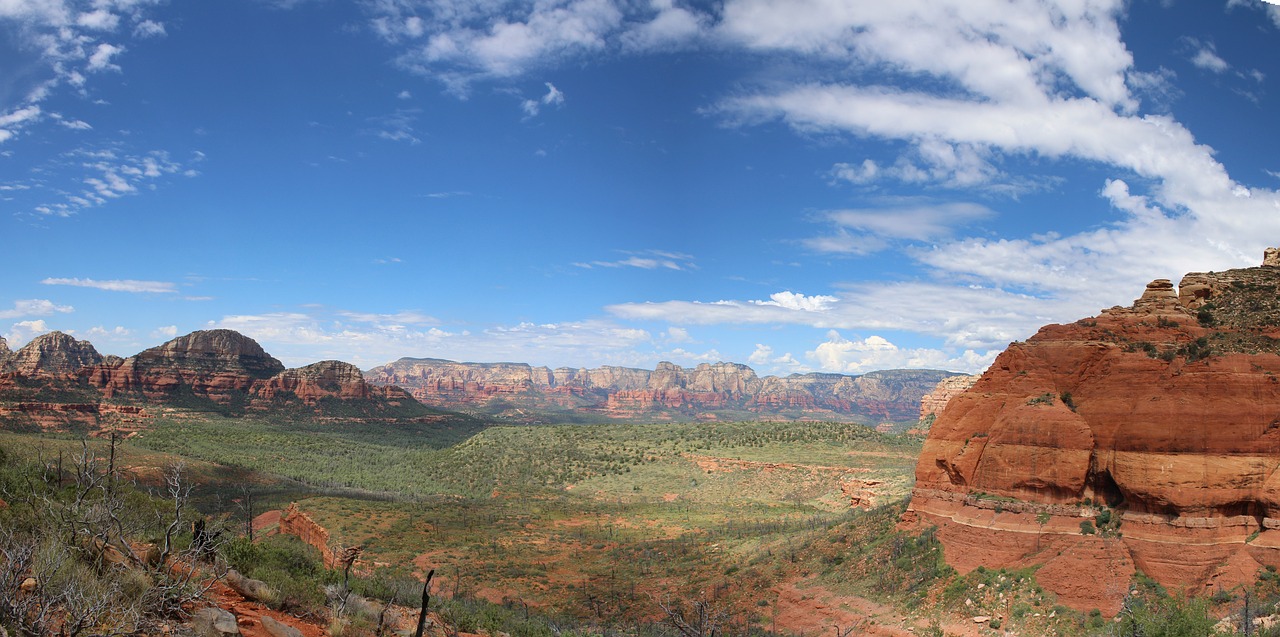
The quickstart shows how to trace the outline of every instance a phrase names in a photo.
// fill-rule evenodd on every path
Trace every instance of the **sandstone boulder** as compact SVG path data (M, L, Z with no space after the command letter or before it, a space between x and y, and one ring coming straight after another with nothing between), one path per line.
M193 633L199 637L239 637L241 633L235 617L232 613L217 607L208 607L199 609L192 614L190 625Z
M303 637L303 633L298 629L280 622L267 615L262 615L260 619L264 630L273 637Z

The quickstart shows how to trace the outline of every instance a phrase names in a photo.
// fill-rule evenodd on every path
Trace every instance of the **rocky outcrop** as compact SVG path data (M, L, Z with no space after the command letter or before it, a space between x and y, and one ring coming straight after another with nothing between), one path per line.
M88 341L78 340L67 334L58 331L54 331L36 337L9 357L9 364L13 372L26 376L60 376L73 374L86 367L100 364L104 359Z
M0 337L0 373L12 371L11 362L13 353L8 346L7 341L2 337Z
M194 332L125 359L100 356L88 341L79 341L57 331L38 337L10 357L10 372L0 372L0 425L39 426L46 429L93 428L110 424L117 427L140 424L148 416L142 408L152 405L236 414L267 411L303 416L323 416L392 418L428 416L431 412L398 387L369 385L357 367L338 361L325 361L297 369L287 369L251 338L227 329Z
M220 404L229 404L244 399L255 381L266 380L286 370L284 365L266 353L255 340L231 330L210 330L194 332L142 352L115 365L103 365L89 374L90 383L101 388L105 396L112 397L118 394L140 394L151 400L162 400L181 393L208 399Z
M406 358L368 371L371 383L401 385L422 403L449 408L500 408L515 412L557 409L615 419L664 419L714 416L716 411L740 417L744 415L902 421L915 419L921 397L942 378L954 374L933 370L894 370L855 376L816 373L762 378L746 365L724 362L684 368L669 362L660 362L655 370L615 367L584 369L535 367L520 363L460 363L446 360Z
M1025 342L1012 344L971 388L952 399L931 428L920 457L907 522L937 524L948 561L962 572L975 568L1049 564L1036 574L1041 584L1078 608L1116 612L1129 582L1114 575L1140 570L1168 587L1198 590L1211 581L1225 589L1236 583L1225 565L1247 562L1280 566L1280 278L1280 269L1264 267L1186 275L1176 290L1169 280L1153 281L1131 307L1116 307L1069 325L1048 325ZM1106 581L1116 590L1098 592Z
M941 414L951 399L967 390L980 378L975 375L957 375L943 379L931 390L921 398L919 417L922 422L932 416L936 417Z

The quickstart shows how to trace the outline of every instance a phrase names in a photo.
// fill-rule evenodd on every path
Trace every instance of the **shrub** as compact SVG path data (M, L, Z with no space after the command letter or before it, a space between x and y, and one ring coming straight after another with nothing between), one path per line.
M1097 532L1096 531L1094 524L1091 520L1084 520L1080 522L1080 533L1083 535L1091 535Z

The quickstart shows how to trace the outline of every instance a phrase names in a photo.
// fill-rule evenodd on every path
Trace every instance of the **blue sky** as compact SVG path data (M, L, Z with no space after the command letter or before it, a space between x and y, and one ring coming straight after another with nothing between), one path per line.
M225 326L251 335L290 366L336 357L366 368L406 356L578 366L737 361L771 374L918 367L980 371L1011 341L1029 337L1042 323L1070 321L1133 300L1149 279L1259 264L1263 247L1280 244L1280 108L1280 7L1257 0L1156 1L1072 0L771 1L587 0L280 0L0 0L0 331L14 348L53 328L90 340L102 351L126 356L188 331Z

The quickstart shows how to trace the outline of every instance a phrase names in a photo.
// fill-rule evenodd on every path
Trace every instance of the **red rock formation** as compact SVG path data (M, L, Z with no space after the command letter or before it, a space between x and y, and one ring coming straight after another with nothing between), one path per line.
M88 341L78 340L60 331L53 331L37 337L9 357L9 364L13 371L24 376L62 376L75 373L84 368L102 363L103 358ZM0 355L8 351L6 346Z
M13 353L8 346L7 341L2 337L0 337L0 373L12 371L11 362Z
M305 543L314 547L320 552L325 568L337 568L337 554L341 551L330 545L330 534L328 530L318 524L308 515L300 510L296 503L290 503L283 511L279 518L278 532L295 536Z
M1280 303L1275 302L1280 269L1267 267L1186 276L1177 292L1168 280L1154 281L1131 308L1113 308L1094 318L1045 327L1026 342L1012 344L970 389L952 399L932 427L920 457L907 522L937 523L948 561L963 572L981 565L996 567L1051 563L1036 574L1041 584L1078 608L1117 612L1127 581L1105 599L1081 595L1081 583L1095 588L1111 567L1093 558L1103 554L1123 575L1136 567L1166 586L1198 590L1208 582L1232 577L1219 566L1245 559L1280 566L1280 369ZM1081 535L1083 519L1101 526L1098 515L1122 521L1118 534L1110 527L1095 535ZM1043 527L1035 516L1050 514Z
M0 418L50 428L137 425L147 416L136 403L205 410L213 406L230 414L283 409L293 414L335 414L345 417L418 417L431 413L395 386L370 386L356 367L337 361L326 361L289 371L252 339L227 329L191 333L126 359L99 356L90 344L55 331L37 338L11 357L11 371L0 373Z
M515 363L473 364L438 359L405 359L373 369L368 374L371 383L403 385L422 403L450 408L483 407L491 404L514 405L521 409L571 409L616 418L663 418L678 414L687 417L718 410L812 417L905 420L914 419L921 395L948 373L929 370L901 370L872 373L856 377L834 374L799 374L786 377L758 377L750 367L733 363L702 364L690 369L662 361L654 371L616 367L592 369L559 368L555 370Z
M957 375L943 379L928 393L921 398L919 419L924 420L931 416L940 415L951 399L962 393L970 387L978 380L978 376L970 375Z
M266 353L255 340L231 330L210 330L194 332L137 354L116 366L102 365L88 374L90 383L101 388L105 396L111 397L121 393L139 393L151 400L162 399L183 391L224 405L243 398L256 380L265 380L285 370L284 365Z

